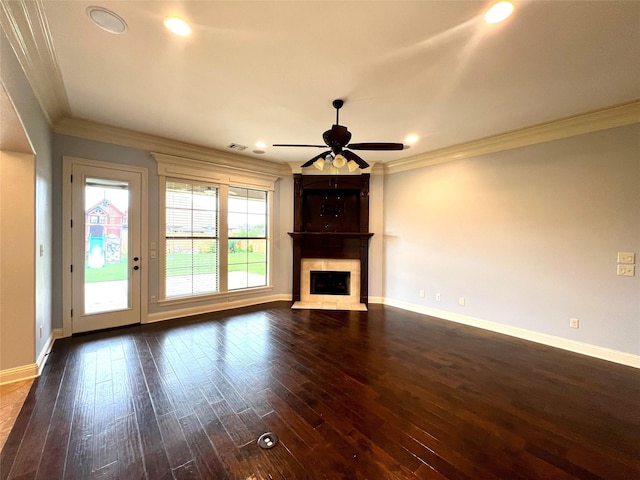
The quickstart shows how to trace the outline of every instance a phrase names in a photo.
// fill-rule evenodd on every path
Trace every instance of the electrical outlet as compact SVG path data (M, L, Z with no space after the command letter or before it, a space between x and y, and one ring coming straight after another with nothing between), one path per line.
M39 337L42 338L42 334L43 328L41 324L39 327Z
M422 288L419 292L419 296L422 298L426 297L425 296L425 292Z
M617 275L619 276L623 276L634 277L635 275L635 267L634 265L622 264L618 264L617 267Z
M579 328L579 320L576 318L570 318L569 326L572 328L577 329Z
M441 295L440 293L436 293L435 296L436 301L441 301Z
M622 264L635 264L635 253L629 252L618 252L617 255L617 263Z
M464 306L466 302L464 297L459 297L459 305Z
M151 297L150 295L150 303L156 303L157 299L156 300L156 296L152 295Z

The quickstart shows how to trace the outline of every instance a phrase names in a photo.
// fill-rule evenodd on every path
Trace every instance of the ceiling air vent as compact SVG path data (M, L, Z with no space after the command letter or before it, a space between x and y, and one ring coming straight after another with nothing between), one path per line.
M238 151L243 151L247 149L247 147L236 143L232 143L228 145L228 148Z

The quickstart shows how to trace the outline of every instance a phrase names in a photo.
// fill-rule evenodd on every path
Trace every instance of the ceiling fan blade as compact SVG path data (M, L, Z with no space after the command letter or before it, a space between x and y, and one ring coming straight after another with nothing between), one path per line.
M343 149L342 154L348 160L352 160L356 162L358 164L359 168L364 169L369 167L369 164L356 154L355 153L348 150L344 150Z
M355 150L375 150L382 151L403 150L405 146L401 143L374 142L373 142L368 143L351 143L346 147Z
M271 146L278 147L305 147L322 148L326 148L326 145L319 145L299 144L274 144Z
M331 151L329 150L315 156L301 166L304 168L311 166L314 162L320 158L322 158L326 157L326 155L331 153Z

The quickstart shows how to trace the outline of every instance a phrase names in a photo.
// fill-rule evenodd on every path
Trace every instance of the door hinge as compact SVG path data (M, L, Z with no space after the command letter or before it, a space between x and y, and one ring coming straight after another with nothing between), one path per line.
M73 265L70 265L70 273L73 273Z
M73 317L73 309L71 309L70 314L71 317Z
M73 180L73 176L71 173L70 177L70 181L72 184Z
M73 221L71 218L70 223L70 228L73 228Z

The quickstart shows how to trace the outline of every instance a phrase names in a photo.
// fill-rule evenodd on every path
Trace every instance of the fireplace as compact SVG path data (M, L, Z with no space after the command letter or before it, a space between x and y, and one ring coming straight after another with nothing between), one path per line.
M304 176L297 173L294 177L294 232L289 233L293 240L293 308L308 308L354 310L366 310L368 301L368 255L369 239L373 234L368 231L369 209L368 189L369 185L369 174L346 176L328 176L322 175Z

